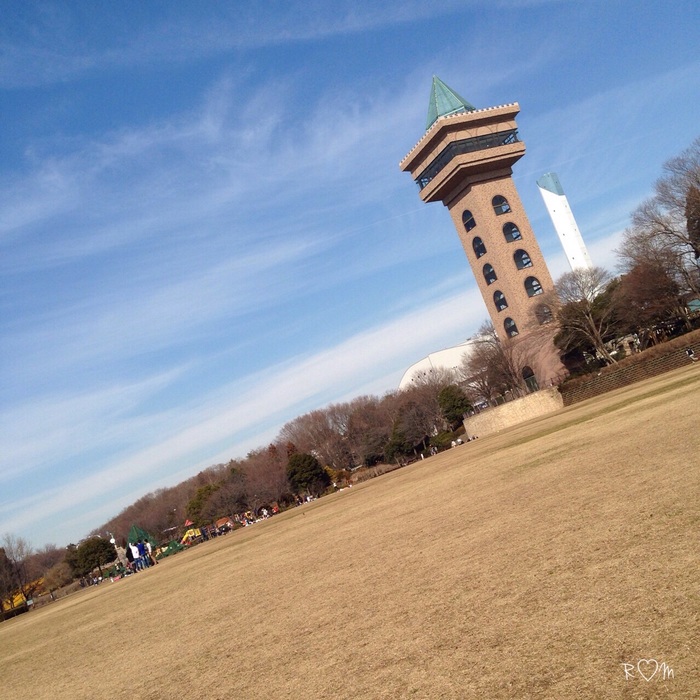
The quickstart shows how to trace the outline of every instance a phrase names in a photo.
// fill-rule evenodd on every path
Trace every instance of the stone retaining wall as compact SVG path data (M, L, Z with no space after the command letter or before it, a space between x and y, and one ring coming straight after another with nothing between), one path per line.
M467 437L482 437L542 415L555 412L563 407L562 397L557 387L542 390L484 411L469 417L463 420Z

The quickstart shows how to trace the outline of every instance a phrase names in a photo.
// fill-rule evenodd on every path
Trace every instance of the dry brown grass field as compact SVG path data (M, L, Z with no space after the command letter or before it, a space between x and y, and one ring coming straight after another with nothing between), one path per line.
M700 366L691 366L458 448L194 548L127 580L82 591L59 602L0 625L0 696L7 700L114 698L207 700L281 698L455 698L700 698L700 591L698 584ZM624 663L634 668L626 679Z

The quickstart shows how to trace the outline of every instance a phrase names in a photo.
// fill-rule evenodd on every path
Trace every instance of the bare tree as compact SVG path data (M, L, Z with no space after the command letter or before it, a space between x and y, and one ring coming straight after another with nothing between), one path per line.
M52 544L47 544L29 555L25 560L28 576L31 580L39 579L49 570L54 566L62 562L65 556L65 549L60 549Z
M203 507L202 514L205 519L212 520L225 516L231 516L246 509L246 478L243 470L246 463L232 460L226 465L227 470L223 477L217 490L212 493Z
M447 387L454 385L459 379L457 373L451 369L438 368L415 374L410 385L403 390L386 395L382 401L382 414L385 421L385 432L384 455L386 459L395 460L401 463L402 457L414 454L420 449L427 448L429 440L441 432L450 430L451 426L442 409L440 398L441 392Z
M547 296L546 300L555 315L558 331L555 341L559 347L566 351L583 347L590 347L601 360L609 365L617 362L606 346L606 342L615 335L616 329L615 309L610 299L611 287L614 279L604 268L596 267L591 269L576 269L561 276L555 283L554 293Z
M53 592L65 585L69 584L74 579L70 565L66 562L62 561L51 567L44 575L44 588L49 591L52 599L54 599Z
M361 396L350 402L347 426L347 439L349 448L356 465L371 466L379 462L383 457L385 447L391 436L393 422L388 400L372 396Z
M2 545L6 558L10 565L9 576L13 578L17 589L26 597L30 597L37 588L37 581L32 579L32 573L28 565L29 557L33 554L33 550L28 541L21 537L9 533L4 535Z
M480 327L471 351L463 360L460 372L467 390L467 394L474 404L492 399L507 392L519 392L525 388L519 359L513 344L505 344L501 342L491 322L486 320Z
M399 419L396 427L411 447L415 448L422 443L422 448L425 449L430 436L438 432L434 419L435 415L430 405L422 400L422 396L414 390L408 390L401 393L400 410Z
M450 426L443 413L439 397L442 391L447 387L456 383L459 379L457 372L449 368L437 367L414 375L410 387L403 391L404 397L404 405L411 403L415 406L410 413L414 416L416 430L425 429L427 434L432 434L444 430L449 430Z
M347 424L349 413L348 404L337 404L305 414L286 424L280 432L280 440L294 444L298 451L315 455L324 466L330 466L336 469L353 468L353 458L347 443Z
M691 185L688 190L685 212L686 218L686 226L690 243L693 249L696 260L700 257L700 189L695 185Z
M249 453L243 465L243 471L245 479L246 503L251 510L257 512L259 508L279 500L289 492L289 485L286 472L287 464L286 450L275 444L271 444L266 448Z
M622 243L616 251L621 271L629 271L641 263L651 263L663 267L679 286L681 293L700 294L700 137L681 154L664 164L662 177L655 183L655 194L640 205L632 214L632 225L623 233Z

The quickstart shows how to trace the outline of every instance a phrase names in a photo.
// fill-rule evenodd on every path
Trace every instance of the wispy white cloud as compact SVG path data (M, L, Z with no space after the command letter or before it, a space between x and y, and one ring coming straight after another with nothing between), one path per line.
M140 382L122 383L107 387L95 386L86 390L49 394L21 403L15 403L0 413L0 433L4 448L0 463L0 483L10 484L21 475L29 478L35 470L50 468L53 462L69 459L111 441L115 432L123 445L134 439L130 415L145 399L173 382L185 372L185 366L153 375Z
M163 235L193 238L234 233L239 243L253 244L267 223L266 239L275 235L268 223L283 224L276 237L297 232L309 223L288 207L302 198L311 200L313 208L323 192L331 210L352 208L353 200L377 198L377 169L364 161L370 152L379 160L396 145L393 136L407 119L401 98L388 107L380 101L359 112L340 100L310 106L308 117L301 122L284 120L280 100L286 89L282 84L266 86L247 96L246 106L232 114L236 85L225 79L206 95L204 106L194 114L137 129L121 130L98 139L56 146L73 146L63 155L34 153L28 163L30 170L24 178L5 179L0 201L6 214L0 227L0 236L12 236L13 244L60 214L72 217L72 227L56 240L46 240L28 251L20 249L4 263L14 271L64 263ZM261 211L256 198L262 192L274 192L278 195L270 212ZM262 215L258 228L241 228L241 223L254 208ZM380 170L383 182L392 180ZM365 166L363 181L356 179ZM341 202L332 188L343 194ZM348 187L350 177L355 178L354 186Z
M255 308L259 311L275 302L278 297L293 290L293 281L276 275L274 287L261 285L260 281L275 274L276 270L294 264L312 252L312 246L301 240L292 240L285 246L279 245L269 252L257 251L228 259L200 270L196 268L169 281L162 280L158 274L150 285L148 280L132 289L127 288L114 299L109 296L86 300L54 311L47 323L33 325L6 338L5 346L14 356L21 356L27 374L35 379L43 374L42 366L52 374L84 366L93 366L115 356L125 359L146 352L156 352L188 340L202 328Z
M527 11L541 6L570 4L571 0L459 0L445 0L433 4L415 0L377 3L370 0L333 2L299 2L267 3L263 9L258 3L241 0L234 5L209 3L204 12L194 18L187 3L174 4L151 15L142 13L145 28L134 31L128 9L107 13L87 31L73 7L57 3L44 3L38 12L17 12L10 14L5 35L0 36L0 87L11 88L45 85L69 81L103 71L121 70L137 67L187 63L229 53L285 45L295 45L369 32L375 32L396 26L443 18L448 22L450 16L470 9L474 11Z
M95 72L166 63L183 63L234 51L314 41L359 33L451 14L465 8L459 0L447 0L433 6L416 0L378 4L364 0L360 2L302 2L268 3L262 9L258 3L238 2L234 6L225 4L209 4L205 12L194 19L188 8L173 5L149 18L145 12L146 28L135 32L131 29L127 9L122 10L124 23L120 23L120 13L105 13L112 21L96 22L87 35L75 12L69 6L46 3L43 14L17 13L10 18L13 31L0 38L0 85L7 87L41 85L69 80Z

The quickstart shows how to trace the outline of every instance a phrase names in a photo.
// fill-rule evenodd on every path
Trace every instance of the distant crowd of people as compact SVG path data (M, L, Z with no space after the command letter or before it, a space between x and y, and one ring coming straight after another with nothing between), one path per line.
M156 552L147 537L133 542L127 542L124 548L117 547L119 563L111 569L110 580L114 581L157 565ZM279 507L276 503L269 507L262 507L257 514L251 510L235 515L224 524L208 526L203 526L197 530L197 537L192 537L191 541L184 544L194 544L199 541L204 541L220 535L226 534L237 526L247 526L271 517L279 512ZM92 575L81 580L81 586L96 585L102 581L102 577L94 577ZM297 505L301 505L308 500L313 500L312 497L302 498L298 496Z
M280 512L279 511L279 507L276 503L269 507L262 507L258 514L250 510L243 513L235 514L232 518L234 522L244 526L251 525L261 520L265 520Z
M140 539L135 543L128 542L125 550L125 554L127 561L127 568L133 573L137 572L155 565L158 563L153 554L152 546L147 538L143 540Z

